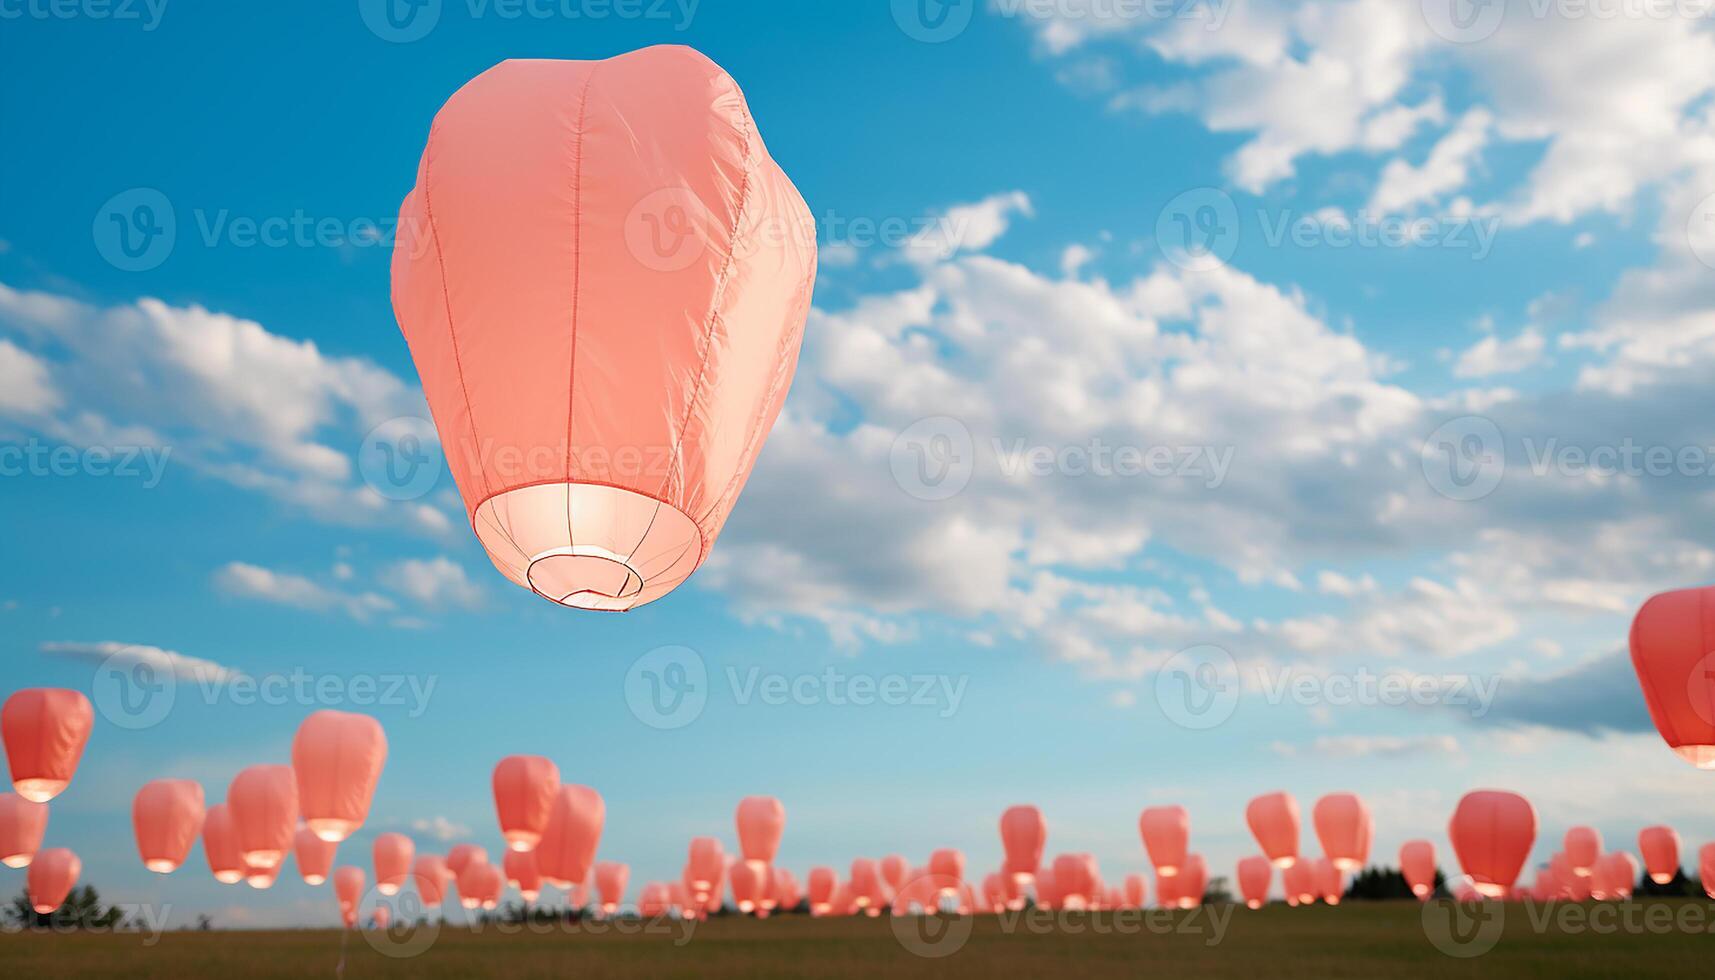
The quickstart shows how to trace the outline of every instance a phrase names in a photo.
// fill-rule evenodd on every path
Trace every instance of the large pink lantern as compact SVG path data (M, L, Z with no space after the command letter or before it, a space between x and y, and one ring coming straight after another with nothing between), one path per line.
M1246 814L1247 823L1265 855L1279 868L1291 867L1299 858L1299 809L1295 800L1285 792L1274 792L1254 798L1247 806Z
M508 60L488 70L456 92L435 117L413 189L402 205L393 260L393 303L473 528L497 568L512 581L556 603L584 609L626 610L660 598L686 579L707 557L783 404L794 370L816 269L813 222L801 197L769 155L738 86L718 66L688 47L650 47L604 61Z
M383 895L389 896L397 894L406 883L415 854L414 842L408 837L396 832L387 832L377 836L372 845L372 854L378 891Z
M541 838L535 850L539 870L544 876L577 883L583 883L590 873L605 821L605 804L599 793L588 787L577 785L565 785L560 789Z
M493 772L492 786L500 828L509 848L515 851L526 851L535 847L545 828L561 783L559 770L551 760L537 756L510 756L501 760Z
M79 691L53 688L16 690L0 707L0 739L4 743L13 786L18 795L32 802L48 802L64 790L73 777L93 726L93 709L88 699Z
M366 820L373 794L387 755L387 741L379 721L365 715L329 710L314 712L300 726L293 741L293 767L297 779L300 811L308 828L324 840L334 842L343 841Z
M296 779L292 767L276 765L256 765L243 770L232 780L227 793L227 804L236 828L241 857L247 864L265 868L276 868L291 847L299 816Z
M201 831L205 813L204 794L201 785L192 780L165 779L148 782L134 797L132 811L134 832L144 866L151 871L164 874L173 872L182 864Z
M785 818L784 806L775 797L753 796L744 799L739 803L735 817L742 858L748 860L773 863L783 833Z
M1139 822L1140 837L1159 877L1170 877L1177 874L1187 855L1189 832L1189 816L1183 806L1149 807L1142 811Z
M1502 898L1514 884L1534 844L1537 830L1537 818L1533 807L1520 795L1504 791L1482 790L1470 792L1459 801L1449 827L1449 835L1455 853L1477 892L1488 898Z

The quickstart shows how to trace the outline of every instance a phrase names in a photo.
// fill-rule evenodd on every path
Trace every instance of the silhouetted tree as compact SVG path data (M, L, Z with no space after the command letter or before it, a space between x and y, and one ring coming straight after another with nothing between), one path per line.
M1228 885L1228 879L1222 876L1212 877L1206 888L1202 899L1204 904L1229 904L1234 901Z
M1397 869L1385 866L1374 866L1364 869L1353 876L1343 897L1348 900L1394 900L1411 899L1415 897L1401 872ZM1434 886L1435 895L1445 894L1445 879L1439 869L1435 873Z
M1675 876L1669 883L1657 884L1646 873L1642 875L1633 893L1638 896L1663 897L1702 897L1705 891L1697 880L1686 877L1681 870L1676 870Z
M60 908L46 915L35 913L27 892L20 893L4 911L6 921L21 928L98 929L113 930L124 926L124 913L115 907L103 907L98 893L90 884L72 890Z

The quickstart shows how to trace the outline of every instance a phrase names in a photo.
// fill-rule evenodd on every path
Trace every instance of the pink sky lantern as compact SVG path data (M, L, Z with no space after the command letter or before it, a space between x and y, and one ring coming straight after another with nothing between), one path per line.
M236 884L244 880L247 866L240 849L237 828L228 805L223 803L208 808L205 814L202 830L203 849L211 871L216 880L223 884Z
M294 837L294 854L300 875L306 884L319 886L328 880L339 844L323 840L306 826L299 828Z
M1148 807L1140 814L1139 827L1141 839L1158 876L1169 877L1176 875L1186 859L1189 839L1189 815L1183 806Z
M492 787L500 829L509 849L516 851L526 851L534 848L546 827L561 780L558 768L551 760L537 756L514 755L504 758L496 765L492 777Z
M63 904L81 875L81 862L74 852L65 848L50 848L37 853L28 868L26 882L29 902L35 913L43 915L51 914Z
M1636 615L1630 633L1629 643L1633 664L1652 719L1661 736L1684 760L1701 769L1715 769L1715 651L1715 586L1661 593L1647 600Z
M1019 877L1028 877L1041 862L1047 836L1047 823L1038 807L1029 805L1015 805L1004 811L1000 819L1000 833L1005 854L1003 873Z
M623 902L631 870L627 864L619 862L598 862L594 868L594 878L596 891L604 914L612 915Z
M541 839L535 850L539 869L545 875L577 883L585 882L591 871L605 821L605 802L595 790L579 785L564 785L560 789Z
M324 841L341 842L365 822L387 754L387 740L378 720L361 714L324 710L313 713L301 724L294 739L292 757L298 784L299 807L306 825Z
M1298 860L1300 827L1299 809L1295 800L1285 792L1274 792L1254 798L1247 806L1246 814L1247 823L1263 852L1278 868L1289 867Z
M1250 909L1259 909L1266 903L1273 873L1273 865L1267 858L1259 855L1253 855L1240 859L1237 866L1237 878L1241 898Z
M1537 816L1529 802L1517 794L1503 791L1479 790L1466 794L1460 801L1451 820L1448 833L1457 859L1477 892L1488 898L1502 898L1516 881L1534 845L1537 831Z
M815 224L801 196L767 153L738 85L710 59L686 47L661 45L602 61L507 60L469 81L437 112L413 188L401 207L392 267L393 304L474 531L496 567L511 581L557 603L582 609L627 610L660 598L685 580L707 557L784 402L795 368L816 271Z
M534 902L539 898L543 880L540 874L533 851L509 850L503 854L502 868L509 885L519 889L520 895L525 902Z
M292 767L279 765L258 765L245 768L232 780L227 793L227 805L236 829L240 855L246 864L265 868L278 866L291 847L299 819L297 781Z
M1563 838L1563 848L1575 875L1589 876L1603 852L1603 842L1600 833L1593 828L1586 826L1575 826L1567 830Z
M1405 842L1401 847L1399 860L1402 874L1413 895L1421 900L1427 900L1434 892L1436 869L1434 846L1430 841L1418 839Z
M1657 884L1668 884L1679 874L1680 836L1670 827L1658 825L1644 828L1639 835L1639 850L1651 880Z
M739 801L735 817L741 855L744 859L772 863L775 859L784 829L786 815L782 803L774 797L752 796Z
M16 690L0 707L0 738L4 743L13 787L19 796L32 802L46 803L63 791L73 778L93 726L93 709L88 699L78 691L53 688Z
M440 906L444 902L447 885L454 877L443 858L433 854L420 854L413 859L411 867L411 879L424 908L431 909Z
M378 890L382 895L389 896L397 894L407 882L415 854L415 843L402 833L386 832L377 836L372 845L372 857Z
M1374 833L1373 823L1368 808L1355 794L1342 792L1327 795L1318 800L1313 808L1313 825L1326 857L1339 871L1350 872L1360 870L1367 861Z
M0 793L0 864L15 869L27 867L40 846L45 834L49 813L48 804L30 801L14 793Z

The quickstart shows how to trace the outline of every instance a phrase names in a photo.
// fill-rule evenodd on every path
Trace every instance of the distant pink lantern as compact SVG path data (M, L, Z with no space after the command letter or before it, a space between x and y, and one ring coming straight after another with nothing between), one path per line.
M376 836L372 846L372 855L378 890L382 895L390 896L398 893L408 881L415 853L414 841L398 832L387 832Z
M857 858L852 861L847 885L854 905L861 909L878 908L887 904L887 887L880 875L876 860L868 858Z
M1003 873L1017 877L1030 876L1041 862L1047 836L1046 821L1039 809L1031 805L1015 805L1004 811L1000 819L1000 833L1005 854Z
M463 873L464 869L471 863L479 861L485 862L489 859L485 848L471 843L461 843L453 846L449 851L445 859L445 863L448 870L455 878Z
M255 765L242 770L229 785L226 801L236 828L241 857L249 866L277 867L291 847L299 816L297 780L292 767L280 765Z
M376 930L386 930L390 924L391 914L388 906L378 903L373 907L370 918Z
M1574 873L1581 876L1589 876L1603 852L1603 841L1599 831L1587 826L1574 826L1567 831L1563 839L1563 847Z
M1602 889L1610 899L1626 899L1632 895L1640 874L1640 868L1636 858L1626 852L1614 852L1604 856L1598 863L1598 871L1592 876L1601 881Z
M1629 638L1631 657L1652 721L1666 743L1685 760L1701 769L1715 769L1715 651L1715 586L1679 590L1656 595L1645 602L1634 619Z
M514 755L502 759L495 767L492 777L492 787L500 829L509 849L515 851L528 851L535 847L546 827L561 780L559 769L551 760L537 756Z
M785 824L785 811L781 802L774 797L752 796L739 801L735 817L741 855L746 860L772 863L775 859Z
M610 915L615 912L623 901L629 877L629 865L618 862L599 862L594 867L595 886L603 912Z
M837 874L831 867L818 866L811 869L807 878L807 895L812 915L826 915L831 911L834 893L838 886Z
M773 873L771 901L780 909L788 911L796 909L802 900L802 891L796 878L789 869L775 867Z
M1337 906L1343 897L1344 889L1343 871L1330 859L1325 857L1316 859L1314 863L1318 895L1330 906Z
M1166 909L1173 909L1178 907L1178 896L1182 878L1180 874L1165 877L1157 872L1156 885L1156 901L1159 908Z
M1201 905L1207 888L1208 876L1206 863L1202 855L1193 853L1188 855L1175 886L1177 902L1181 909L1190 909Z
M897 854L891 854L880 859L879 866L881 875L890 891L897 892L904 887L910 875L910 865L906 858Z
M1448 833L1456 856L1476 891L1488 898L1503 898L1516 881L1534 845L1537 831L1537 817L1534 809L1524 797L1505 791L1480 790L1468 793L1460 801L1450 822Z
M1298 860L1300 828L1299 808L1295 800L1286 792L1274 792L1252 799L1246 809L1247 824L1264 853L1277 867L1284 868L1292 866Z
M30 801L14 793L0 793L0 864L15 869L27 867L40 846L45 834L49 813L47 804Z
M333 872L334 891L339 908L348 925L355 924L357 912L364 893L366 881L364 872L359 868L345 864Z
M1266 903L1273 873L1273 864L1265 857L1253 855L1241 859L1237 866L1237 877L1241 898L1250 909L1259 909Z
M306 884L319 886L328 880L339 844L323 840L307 827L300 827L294 837L294 855L300 875Z
M73 778L93 726L93 708L87 697L75 690L52 688L34 688L15 691L0 707L0 739L4 743L13 787L18 795L31 802L45 803L63 791Z
M542 880L533 851L509 850L504 853L502 865L507 882L512 886L518 888L521 896L525 902L534 902L539 898L542 885Z
M1367 861L1374 831L1371 816L1367 807L1355 794L1342 792L1327 795L1318 800L1313 808L1313 824L1326 857L1340 871L1350 872L1361 869Z
M444 902L447 884L454 877L444 860L439 856L423 854L415 857L411 866L411 877L423 906L427 909L439 906Z
M768 153L737 83L709 59L687 47L660 45L602 61L506 60L467 83L436 113L414 187L401 206L392 266L392 300L471 524L493 563L511 581L557 603L581 609L628 610L660 598L678 586L707 558L783 404L794 372L816 270L814 223L801 197Z
M1055 856L1051 867L1058 903L1062 907L1074 909L1087 907L1095 884L1089 864L1081 854L1065 853Z
M1679 874L1680 844L1679 834L1670 827L1658 825L1644 828L1639 835L1639 849L1651 880L1657 884L1668 884Z
M748 913L756 910L768 885L768 865L759 861L741 860L734 863L729 870L730 885L734 902L740 912Z
M690 841L687 864L688 879L686 883L693 893L693 897L700 901L719 891L725 872L725 858L724 849L718 839L711 837L696 837Z
M1133 908L1142 908L1146 905L1148 892L1147 883L1142 874L1127 874L1123 883L1123 901L1126 907Z
M1301 905L1313 903L1317 896L1318 885L1316 881L1312 861L1301 861L1287 867L1283 872L1283 886L1291 904Z
M1435 887L1436 865L1434 847L1431 841L1418 839L1409 841L1402 845L1399 858L1402 875L1415 897L1425 900L1431 896Z
M542 837L535 850L539 869L545 875L581 884L589 877L605 822L605 804L599 793L589 787L578 785L563 785L558 792Z
M1149 807L1142 811L1139 822L1140 835L1147 853L1159 877L1169 877L1176 875L1186 859L1189 839L1189 815L1183 806Z
M237 828L228 804L222 803L208 808L204 818L202 830L203 849L213 875L217 881L223 884L237 884L245 879L247 867L239 845Z
M964 883L965 858L961 850L949 848L934 850L930 856L928 869L931 875L944 882L943 886L956 888Z
M457 876L457 887L461 905L467 909L495 909L505 889L505 879L502 870L485 860L471 860Z
M1709 898L1715 899L1715 842L1703 844L1699 851L1699 878Z
M294 739L292 757L298 784L299 807L306 825L324 841L341 842L365 822L387 754L387 742L380 722L366 715L323 709L312 714L301 723Z
M246 862L244 874L244 881L251 888L257 890L268 890L274 885L277 879L283 862L278 862L271 864L261 864L253 862Z
M27 892L31 908L39 915L51 914L63 904L81 875L81 862L75 853L65 848L51 848L37 852L27 871Z

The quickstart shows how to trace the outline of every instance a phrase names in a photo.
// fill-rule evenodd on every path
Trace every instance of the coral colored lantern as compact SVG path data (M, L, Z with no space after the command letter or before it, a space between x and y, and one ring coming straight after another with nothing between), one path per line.
M339 843L323 840L306 826L299 828L294 837L294 855L300 875L306 884L318 887L329 879Z
M1291 867L1299 858L1299 809L1295 800L1285 792L1274 792L1255 798L1247 805L1246 814L1247 823L1265 855L1279 868Z
M1426 840L1412 840L1402 844L1399 858L1402 875L1415 897L1426 901L1433 893L1435 886L1436 864L1433 844Z
M27 876L28 899L33 910L38 914L51 914L64 903L81 874L81 862L75 853L65 848L52 848L38 852L28 869Z
M1313 807L1313 824L1327 859L1341 872L1355 871L1362 868L1367 860L1373 836L1373 826L1368 808L1356 795L1349 793L1336 793L1321 797Z
M1652 881L1657 884L1666 884L1672 881L1679 871L1680 837L1671 827L1657 825L1645 828L1639 834L1639 848L1646 869Z
M521 896L525 902L535 902L540 895L542 880L533 851L509 850L504 853L502 865L508 883L518 888Z
M541 839L535 850L539 870L545 876L577 883L583 883L589 875L599 843L605 819L605 803L597 792L585 786L565 785L560 788Z
M1449 826L1449 834L1456 857L1478 893L1489 898L1502 898L1516 881L1534 845L1537 831L1537 815L1526 798L1510 792L1482 790L1466 794L1458 804Z
M735 819L742 857L747 860L769 863L774 861L784 829L785 811L780 801L773 797L753 796L742 799L737 808Z
M30 801L14 793L0 793L0 864L15 869L27 867L40 846L45 834L49 813L47 804Z
M227 805L236 829L240 855L247 864L267 868L277 867L291 846L298 822L298 802L296 777L291 766L259 765L245 768L232 780L227 793Z
M387 754L387 742L380 723L367 715L327 710L314 712L301 724L294 739L292 757L297 780L300 812L310 830L326 841L341 842L365 822Z
M1647 600L1636 615L1630 633L1630 654L1652 719L1660 735L1682 758L1701 769L1715 769L1715 586L1662 593Z
M1240 859L1237 868L1237 876L1241 897L1247 906L1252 909L1259 909L1266 903L1273 872L1273 864L1265 857L1253 855Z
M1000 819L1000 833L1005 853L1003 872L1016 878L1030 876L1040 863L1046 843L1047 827L1043 815L1037 807L1029 805L1016 805L1005 810Z
M493 772L492 786L500 828L509 849L515 851L527 851L535 847L545 828L561 783L559 770L551 760L537 756L509 756L500 761Z
M88 699L78 691L53 688L16 690L0 707L0 738L4 743L13 786L18 795L32 802L47 803L64 790L73 777L93 726L93 709Z
M166 779L153 781L141 788L133 799L132 814L134 832L144 866L151 871L164 874L175 870L182 864L201 831L205 814L204 795L201 785L191 780Z
M678 586L706 559L778 414L794 373L816 270L814 223L800 195L768 154L738 86L716 64L688 47L649 47L604 61L505 60L464 85L436 114L412 190L401 207L392 267L393 303L474 531L495 565L508 579L556 603L582 609L627 610L659 598Z
M414 842L408 837L396 832L388 832L377 836L372 846L372 855L378 891L383 895L390 896L397 894L409 878L415 852Z
M1177 874L1186 859L1189 831L1189 816L1183 806L1148 807L1141 813L1139 823L1140 834L1147 853L1159 877L1170 877Z
M1603 852L1603 841L1599 831L1587 826L1574 826L1567 831L1563 839L1563 848L1574 874L1581 876L1589 876Z

